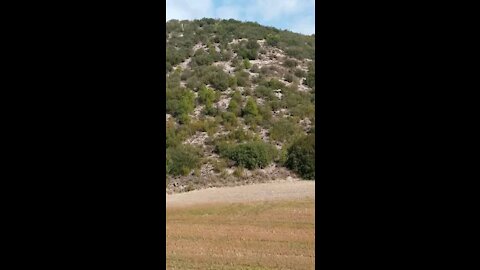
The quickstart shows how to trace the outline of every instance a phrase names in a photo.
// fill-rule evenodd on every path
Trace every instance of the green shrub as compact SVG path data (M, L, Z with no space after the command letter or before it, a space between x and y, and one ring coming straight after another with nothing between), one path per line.
M246 69L250 69L251 68L251 64L249 60L248 59L244 59L243 64L244 64L244 68Z
M243 41L236 49L236 51L239 57L243 59L255 60L257 56L258 52L258 50L260 47L256 40L250 40L245 44Z
M311 64L308 71L307 76L306 74L305 84L310 87L313 88L315 87L315 68L314 64Z
M272 124L272 126L269 132L271 140L272 139L281 142L286 142L290 141L301 132L302 132L299 126L292 121L288 119L284 118L282 118Z
M228 106L227 110L237 116L239 116L241 113L241 108L237 101L236 100L232 98Z
M214 90L209 88L204 85L202 85L199 90L198 95L198 99L201 104L205 104L210 103L210 104L215 100L216 96L215 92Z
M296 140L288 150L287 159L285 163L287 167L296 172L302 177L310 180L315 179L315 139L314 135L307 135Z
M225 125L230 125L228 126L232 127L236 126L238 122L235 114L231 112L225 112L223 113L222 114L222 119L223 119L222 123Z
M262 98L264 98L268 100L273 100L275 96L274 97L273 91L272 89L263 85L260 85L255 88L255 96Z
M210 54L206 52L202 49L198 49L200 50L197 50L194 57L192 57L191 64L193 67L200 66L205 66L210 65L214 62L215 58Z
M227 136L227 138L233 140L237 142L242 142L250 140L253 138L251 134L248 133L242 129L238 129L234 131L229 133Z
M247 116L252 116L256 117L259 114L257 105L256 101L252 98L250 96L247 101L245 106L242 112L244 117Z
M286 73L284 77L286 79L284 80L291 83L295 80L295 76L294 75L290 73Z
M294 75L298 77L299 78L307 77L306 76L306 72L304 70L300 69L298 69L298 68L294 70Z
M276 149L271 145L262 141L254 141L233 146L225 145L221 152L223 155L236 162L237 165L250 169L263 168L267 166L272 162L273 162L276 156Z
M242 97L241 93L237 90L233 93L232 98L232 100L236 101L240 106L242 102Z
M267 44L270 46L277 46L280 39L279 35L269 34L268 33L266 40Z
M262 126L267 128L271 125L272 115L272 110L269 104L267 103L261 106L258 106L259 112L260 117L261 115L260 123Z
M166 101L166 112L176 116L193 112L195 105L195 97L192 91L183 88L179 88L171 89L167 88L166 95L167 100Z
M186 124L190 123L190 119L191 120L189 115L184 113L183 113L179 115L178 114L177 118L180 124Z
M238 85L237 82L237 78L234 76L230 76L229 78L228 85L229 83L229 87L233 88L237 86Z
M186 87L190 89L197 90L202 86L202 82L201 81L198 77L194 75L194 76L189 77L186 81Z
M266 83L262 83L262 85L275 90L278 89L283 89L285 88L285 84L280 81L276 79L269 79L271 80L264 82Z
M191 171L199 166L201 154L199 150L192 146L188 145L180 145L176 147L167 148L166 155L166 163L167 167L166 169L167 173L175 176L180 175L188 175Z
M298 65L297 61L296 61L292 59L285 59L285 61L283 63L284 66L290 68L296 67Z
M166 125L166 146L167 148L176 146L180 144L181 142L181 137L177 134L176 129L174 125L173 121L168 121Z
M230 76L220 69L215 72L213 72L209 75L208 80L211 85L216 89L221 91L225 91L229 86L230 80Z
M249 77L249 73L244 71L239 71L241 72L237 72L235 76L236 78L237 86L243 87L246 86L250 85Z

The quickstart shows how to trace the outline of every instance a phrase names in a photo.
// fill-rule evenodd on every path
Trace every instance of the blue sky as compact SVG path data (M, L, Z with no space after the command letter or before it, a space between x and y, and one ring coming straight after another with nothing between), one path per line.
M171 19L188 20L205 18L234 19L244 21L253 21L263 25L272 26L281 29L286 29L295 32L309 35L315 33L315 0L166 0L166 13L167 21Z

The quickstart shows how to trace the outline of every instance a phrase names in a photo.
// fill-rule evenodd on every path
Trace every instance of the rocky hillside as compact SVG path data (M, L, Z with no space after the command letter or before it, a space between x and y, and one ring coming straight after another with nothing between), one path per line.
M298 34L252 23L245 23L233 20L202 19L193 21L180 21L172 20L166 23L166 80L166 101L167 191L182 191L211 186L233 185L249 182L262 182L278 178L299 177L307 179L315 179L315 146L314 142L315 120L315 37Z

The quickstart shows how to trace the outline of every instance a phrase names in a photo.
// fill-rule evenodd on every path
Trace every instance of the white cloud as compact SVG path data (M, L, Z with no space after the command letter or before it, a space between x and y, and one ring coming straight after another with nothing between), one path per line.
M253 2L249 5L247 5L248 12L253 16L261 16L259 17L267 21L276 20L281 19L287 16L293 16L313 12L314 11L315 5L315 0L258 0Z
M240 19L241 17L240 15L241 11L237 6L231 5L224 5L226 6L222 6L216 9L215 14L215 18L224 19Z
M269 25L273 26L278 25L283 25L289 30L305 34L311 34L315 32L314 17L315 0L245 0L241 1L225 0L221 1L219 6L215 7L213 0L166 0L167 20L174 19L182 20L185 19L218 18L223 19L234 19L244 21L255 21L261 24Z
M314 34L315 32L315 18L312 16L306 16L308 17L303 17L293 22L290 28L291 31L308 35Z
M305 1L293 0L285 0L281 1L275 0L258 0L254 5L250 6L249 11L253 14L260 15L264 19L268 21L276 19L280 17L297 13L302 11L302 4Z
M166 19L167 21L171 19L186 20L206 18L213 17L213 4L212 0L166 0Z

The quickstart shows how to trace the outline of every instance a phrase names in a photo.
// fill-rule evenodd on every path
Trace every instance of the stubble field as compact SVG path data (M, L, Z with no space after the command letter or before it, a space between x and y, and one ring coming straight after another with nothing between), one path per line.
M315 232L314 228L315 210L315 200L313 195L300 198L277 198L273 200L250 201L244 202L219 202L173 206L167 207L167 242L166 246L167 258L167 269L314 269L315 253Z

